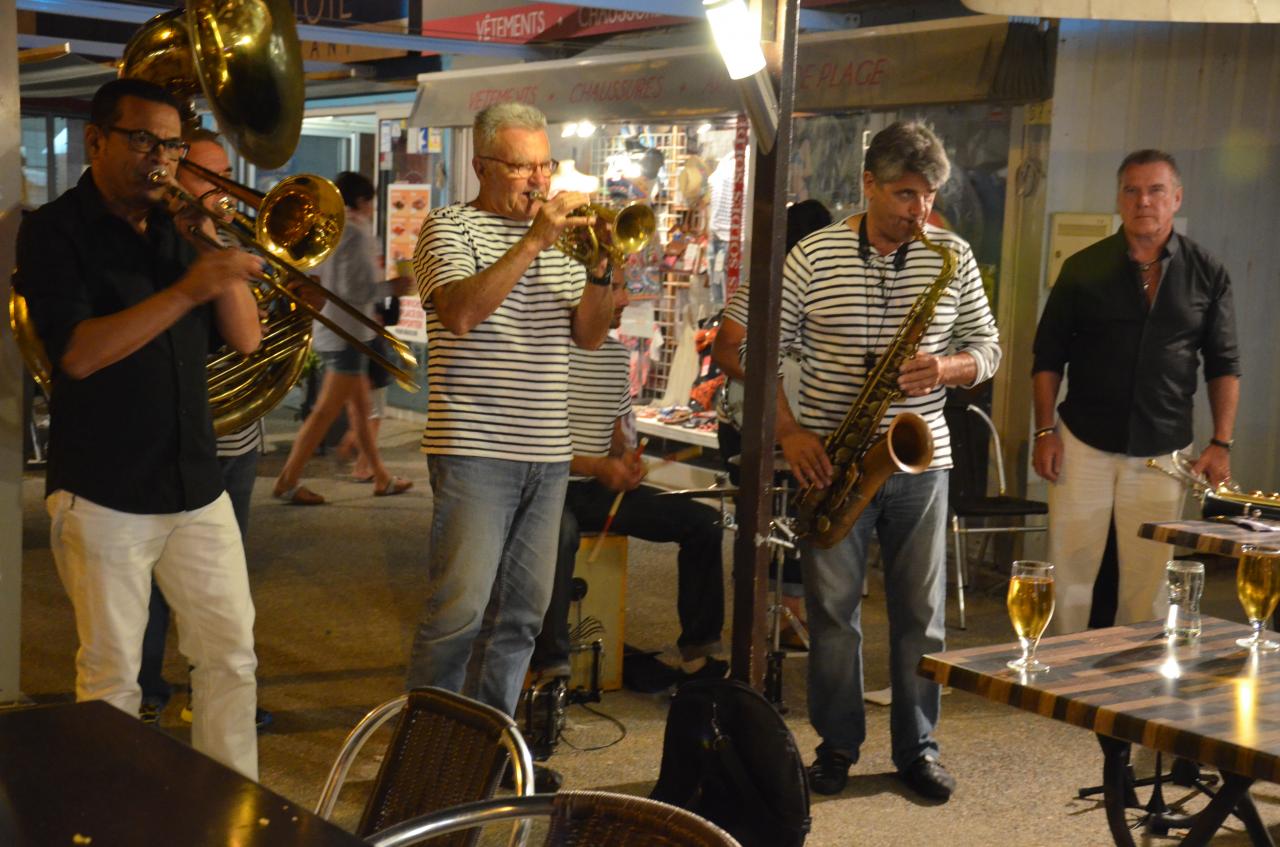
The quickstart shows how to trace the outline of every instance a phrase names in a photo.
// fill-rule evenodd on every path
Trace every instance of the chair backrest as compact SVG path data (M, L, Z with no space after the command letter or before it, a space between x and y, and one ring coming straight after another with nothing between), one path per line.
M982 420L968 411L971 406L947 405L944 409L944 415L950 434L953 467L949 479L949 497L954 502L970 499L979 499L987 496L989 448L989 434Z
M322 817L330 813L348 768L359 749L377 727L398 714L399 718L355 833L363 837L410 818L494 796L508 762L512 760L521 794L532 794L533 771L530 754L512 718L501 711L461 695L438 688L422 688L388 702L371 711L348 737L326 784L317 811ZM473 835L462 833L457 838L444 840L440 844L463 845L474 843Z
M738 842L714 824L686 810L644 797L593 791L563 791L556 794L494 799L472 803L410 820L365 839L373 847L409 847L437 837L490 823L535 817L550 817L545 843L547 847L740 847Z

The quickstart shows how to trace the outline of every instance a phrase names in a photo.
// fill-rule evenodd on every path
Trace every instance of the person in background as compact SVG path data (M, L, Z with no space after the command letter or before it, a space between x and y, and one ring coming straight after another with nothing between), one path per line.
M303 423L273 489L273 497L294 505L322 505L326 499L299 482L303 470L337 417L349 403L355 414L350 423L370 466L375 496L399 495L412 488L412 481L393 476L381 460L370 424L371 392L365 355L331 329L316 320L312 345L325 362L324 379L314 408ZM387 285L378 264L376 238L372 230L375 191L372 183L360 173L342 172L334 179L346 205L346 223L337 250L319 267L320 285L372 318L375 305L388 293L401 294L409 289L410 281L401 277ZM322 313L352 336L368 345L375 337L374 331L329 303Z
M1190 447L1193 438L1192 415L1198 361L1202 361L1214 431L1191 468L1214 485L1230 478L1230 450L1239 394L1240 365L1230 278L1220 263L1193 240L1174 231L1173 222L1184 193L1176 161L1166 152L1148 149L1127 154L1117 172L1117 205L1123 224L1115 234L1067 258L1045 304L1034 341L1033 392L1035 419L1033 467L1049 484L1049 560L1055 564L1056 606L1050 626L1054 633L1071 633L1087 628L1095 583L1112 519L1115 523L1119 581L1116 624L1163 617L1167 604L1163 570L1174 548L1138 538L1140 523L1179 520L1185 495L1182 483L1145 467L1147 458ZM1064 374L1068 377L1066 397L1054 412Z
M176 609L180 647L193 665L193 746L251 779L258 778L252 605L241 538L216 455L204 365L212 342L248 355L261 343L258 315L248 282L259 270L259 260L236 249L208 249L190 234L197 228L212 236L212 225L190 209L171 215L165 184L186 151L177 102L160 87L137 79L106 82L94 95L83 141L90 164L75 187L25 218L17 238L15 287L27 300L31 318L52 363L51 438L46 487L52 553L75 612L79 648L76 655L76 699L101 699L132 715L138 715L142 695L137 680L153 575Z
M247 539L252 494L259 459L264 443L264 426L260 419L246 427L218 438L216 446L218 461L242 539ZM138 680L142 693L139 717L145 723L156 724L172 695L172 687L162 674L170 613L169 604L153 580ZM225 177L232 175L229 159L217 133L198 127L183 134L190 147L185 160ZM179 169L176 176L181 187L199 200L206 209L229 220L218 204L226 194L190 169ZM274 720L270 712L259 707L255 710L255 725L260 732ZM184 721L193 722L190 690L187 702L180 715Z

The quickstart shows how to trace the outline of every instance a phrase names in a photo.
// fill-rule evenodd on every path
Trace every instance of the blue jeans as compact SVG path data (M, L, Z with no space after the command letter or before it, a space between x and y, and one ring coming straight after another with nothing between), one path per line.
M811 723L822 739L819 749L845 752L856 761L866 733L863 693L862 641L860 611L868 541L874 531L881 545L889 626L890 672L892 686L891 731L893 763L901 771L922 755L939 749L933 735L940 714L940 687L915 673L921 655L945 649L945 521L947 509L948 471L934 471L917 475L893 474L864 510L847 537L828 551L805 545L802 556L810 638L808 697Z
M144 701L162 706L170 699L172 688L162 675L166 640L170 619L170 610L167 602L153 580L149 606L148 624L144 632L141 661L138 679ZM239 456L218 458L226 487L243 540L247 538L250 505L260 452L255 449Z
M434 502L428 565L428 598L415 635L409 662L407 688L434 685L458 692L514 714L526 669L552 592L559 526L564 503L569 463L524 462L485 458L432 455L427 457Z

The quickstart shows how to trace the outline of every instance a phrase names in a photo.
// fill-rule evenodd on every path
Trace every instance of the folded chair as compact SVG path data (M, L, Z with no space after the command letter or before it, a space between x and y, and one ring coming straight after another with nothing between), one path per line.
M550 818L544 847L740 847L739 843L716 825L686 810L644 797L593 791L563 791L558 793L479 801L410 820L366 838L367 843L375 847L404 847L421 844L439 836L493 823L537 817Z
M366 715L347 737L328 776L315 810L318 816L329 818L351 765L368 738L393 716L400 718L354 834L363 837L417 816L492 797L510 760L517 794L532 795L534 781L531 755L513 719L504 712L464 696L438 688L420 688L381 704ZM473 835L463 833L437 843L441 845L466 845L474 842ZM517 837L523 837L523 822L517 824Z
M947 407L944 412L951 435L953 466L950 477L949 498L951 513L951 528L954 550L959 629L966 629L964 592L968 574L965 539L968 535L983 535L983 554L991 534L1041 532L1047 531L1047 525L1026 525L1025 518L1034 515L1048 515L1047 503L1008 495L1000 438L992 419L979 407L970 403L965 408ZM988 445L994 446L999 492L993 496L987 495Z

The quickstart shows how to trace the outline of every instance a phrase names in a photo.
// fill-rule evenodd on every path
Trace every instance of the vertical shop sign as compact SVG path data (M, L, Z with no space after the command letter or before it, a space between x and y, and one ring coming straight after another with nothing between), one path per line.
M726 304L740 285L742 252L742 234L745 198L745 164L747 144L749 133L749 123L746 115L740 113L737 117L737 122L734 146L735 161L733 183L733 199L731 213L730 234L725 259L725 301Z
M388 277L411 274L408 265L414 254L417 238L426 217L431 208L431 189L429 185L406 183L391 183L387 190L387 243L386 264ZM391 328L395 335L406 342L426 343L425 315L417 294L401 297L400 321Z

